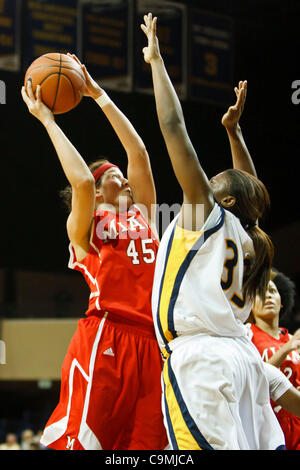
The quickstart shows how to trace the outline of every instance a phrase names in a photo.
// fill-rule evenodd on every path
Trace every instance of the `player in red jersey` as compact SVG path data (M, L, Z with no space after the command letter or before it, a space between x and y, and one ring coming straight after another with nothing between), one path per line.
M161 376L162 362L153 327L151 307L151 292L158 241L151 227L154 215L151 210L156 201L155 189L148 154L142 141L128 120L107 95L93 80L82 64L86 80L85 95L94 98L102 109L123 145L128 157L127 180L118 167L108 162L97 161L90 169L56 123L53 114L42 102L39 87L34 97L30 82L21 92L30 112L44 125L54 146L65 174L71 186L71 209L67 222L67 231L70 241L70 260L69 267L81 271L90 288L89 306L85 318L80 319L62 366L60 400L45 428L41 441L43 445L56 449L93 450L162 450L168 445L161 410Z
M280 368L294 386L300 391L300 329L294 335L290 335L288 329L279 326L280 322L287 312L290 312L293 306L295 293L295 288L293 283L285 274L275 271L272 280L270 280L266 297L264 302L258 297L255 302L252 310L251 339L259 351L264 361L268 362L275 366ZM300 418L289 412L272 402L273 408L284 433L285 437L287 450L300 450Z
M254 322L251 326L250 334L264 361L268 362L282 370L296 388L300 391L300 357L297 349L300 345L300 330L291 336L286 328L279 327L279 320L292 309L294 298L294 285L284 274L276 272L268 287L267 296L264 306L259 298L256 303L250 319ZM240 81L235 90L237 99L235 104L229 108L222 118L222 123L226 130L229 140L234 168L242 169L256 177L256 170L250 154L244 140L239 122L243 112L247 93L247 81ZM271 401L274 410L285 435L287 450L300 450L300 418ZM280 298L283 305L280 305Z

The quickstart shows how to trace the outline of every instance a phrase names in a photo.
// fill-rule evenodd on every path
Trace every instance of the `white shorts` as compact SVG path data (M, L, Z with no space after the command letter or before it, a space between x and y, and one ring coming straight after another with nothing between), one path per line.
M214 450L268 450L283 449L285 445L284 436L270 405L269 386L264 371L262 361L256 349L247 337L216 337L205 335L184 337L184 342L178 342L174 348L170 342L172 353L165 362L162 376L164 421L172 449L187 450L205 449Z

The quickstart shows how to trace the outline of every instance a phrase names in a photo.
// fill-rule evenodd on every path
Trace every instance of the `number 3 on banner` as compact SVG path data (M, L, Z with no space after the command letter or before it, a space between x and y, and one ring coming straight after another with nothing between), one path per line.
M155 260L155 253L153 249L149 247L147 247L147 244L153 243L153 239L142 239L141 242L143 257L142 258L145 263L149 264L154 262ZM140 257L139 253L136 248L135 241L136 240L131 240L129 244L127 249L127 253L128 257L132 258L132 264L136 264L134 265L140 264Z

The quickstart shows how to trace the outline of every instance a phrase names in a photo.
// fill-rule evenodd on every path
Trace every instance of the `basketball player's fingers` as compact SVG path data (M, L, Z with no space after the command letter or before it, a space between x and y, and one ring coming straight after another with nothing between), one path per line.
M37 85L36 92L36 98L39 103L41 102L41 89L40 85Z
M85 86L87 86L91 81L92 80L90 75L87 70L85 65L82 65L82 70L84 74L85 82Z
M27 106L28 109L31 113L33 105L32 101L28 96L24 86L23 86L21 91L22 95L24 101Z
M88 78L88 73L85 65L82 64L82 68L85 78Z
M86 66L84 65L82 65L82 68L86 82L87 85L88 82L92 82L93 80L91 76L86 68Z
M147 34L147 29L145 25L143 24L140 25L142 30L145 34L146 36Z
M82 65L82 64L78 58L75 54L72 54L72 58L80 65Z
M21 90L21 94L24 101L28 106L28 104L29 98L27 94L24 86L22 86Z
M151 27L152 21L152 13L149 12L147 16L146 14L146 19L145 23L147 27L150 31Z
M236 104L237 107L242 107L244 105L245 97L245 93L243 88L240 88L239 91Z
M32 84L31 80L27 80L26 86L26 90L28 95L31 100L34 100L34 96L32 88Z
M157 21L157 17L154 17L152 23L152 36L155 37L156 35L156 29Z

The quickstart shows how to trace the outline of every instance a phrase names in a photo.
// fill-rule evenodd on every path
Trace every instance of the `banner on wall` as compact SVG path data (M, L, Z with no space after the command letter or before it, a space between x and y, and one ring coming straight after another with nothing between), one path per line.
M21 29L20 25L21 15L21 0L0 0L0 69L10 71L18 71L20 68L21 55L20 46L20 35Z
M144 62L142 50L147 44L147 39L140 26L144 21L143 19L144 15L150 12L158 18L157 27L157 35L159 39L160 50L170 78L179 97L186 98L187 85L186 22L186 7L179 3L165 2L157 0L137 0L136 14L135 61L136 66L135 71L135 89L140 92L149 93L153 93L153 85L150 65Z
M189 32L188 43L190 51L189 68L189 96L190 98L222 105L227 104L232 100L233 60L233 19L226 17L212 14L191 8L189 18Z
M78 25L78 53L81 60L86 66L92 77L104 88L114 89L128 92L132 90L133 65L132 50L132 32L133 4L132 0L112 0L108 1L86 0L80 0L79 4Z
M76 39L77 29L77 0L28 0L24 2L23 11L23 32L24 36L23 53L23 69L26 70L29 65L38 57L46 53L57 52L65 53L69 52L73 53L77 53L77 43Z

